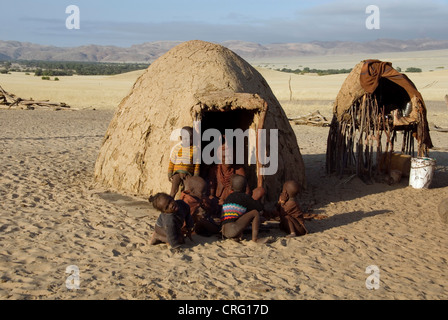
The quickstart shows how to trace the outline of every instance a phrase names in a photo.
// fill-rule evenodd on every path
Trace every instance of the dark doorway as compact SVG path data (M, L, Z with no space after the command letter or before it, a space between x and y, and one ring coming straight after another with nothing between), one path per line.
M403 110L406 108L406 104L411 101L409 95L405 89L391 80L385 78L381 78L378 86L375 91L375 95L377 96L378 105L380 108L384 106L385 108L385 114L389 114L392 110L396 109Z
M215 129L219 131L222 137L225 133L225 129L229 129L233 130L238 129L245 131L250 128L254 120L255 115L259 110L236 109L238 110L222 111L206 111L202 113L201 124L201 137L206 130L211 129ZM251 189L255 188L257 183L256 166L255 164L249 165L248 160L249 154L248 150L249 142L246 137L244 140L244 164L242 164L245 170L249 185ZM206 179L208 176L208 172L212 165L203 165L201 167L201 175ZM202 150L211 142L202 141ZM236 146L234 146L233 155L235 155L236 150ZM232 163L236 163L235 156Z

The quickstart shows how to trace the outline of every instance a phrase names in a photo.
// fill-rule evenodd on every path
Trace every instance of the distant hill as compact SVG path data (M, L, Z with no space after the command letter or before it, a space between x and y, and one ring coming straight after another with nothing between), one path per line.
M374 41L364 42L332 41L325 42L321 41L302 43L278 43L261 45L257 43L241 41L226 41L221 43L247 60L272 57L291 57L344 54L394 52L404 52L415 51L448 49L448 40L421 39L409 40L379 39ZM55 61L124 62L150 63L181 42L177 41L165 41L151 42L125 47L91 45L75 47L64 47L48 46L24 42L0 40L0 60L32 60Z

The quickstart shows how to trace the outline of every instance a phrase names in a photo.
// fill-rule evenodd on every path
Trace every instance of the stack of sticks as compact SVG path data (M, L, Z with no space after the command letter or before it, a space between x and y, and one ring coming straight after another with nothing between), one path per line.
M347 174L355 174L365 181L370 181L376 174L380 173L380 168L386 167L381 162L391 157L384 157L383 155L391 154L394 150L394 143L397 139L397 130L403 131L403 135L402 154L414 154L414 139L412 133L415 129L412 125L401 128L394 127L393 123L393 119L390 114L386 114L384 106L379 107L378 102L375 95L366 94L353 104L346 114L342 118L340 122L335 115L331 124L327 144L327 151L326 168L328 173L336 173L340 176ZM385 150L383 150L382 139L383 132L385 134L386 142Z
M303 125L320 126L325 127L330 126L330 121L328 121L325 117L321 115L319 111L315 111L315 112L307 114L308 115L297 117L287 119L294 124L297 125Z
M23 99L11 93L6 92L0 85L0 108L7 109L24 109L33 110L36 108L44 108L58 110L70 109L70 106L64 103L56 103L45 100L38 101L30 99L28 100Z

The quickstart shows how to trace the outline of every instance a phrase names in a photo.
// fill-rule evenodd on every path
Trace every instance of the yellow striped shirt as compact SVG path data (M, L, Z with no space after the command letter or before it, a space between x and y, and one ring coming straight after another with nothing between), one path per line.
M181 143L178 143L173 149L170 156L170 160L168 168L168 173L171 175L177 172L183 172L188 173L192 175L199 175L200 164L193 164L193 156L197 150L197 146L182 147ZM184 151L189 150L183 154L183 153L183 149Z

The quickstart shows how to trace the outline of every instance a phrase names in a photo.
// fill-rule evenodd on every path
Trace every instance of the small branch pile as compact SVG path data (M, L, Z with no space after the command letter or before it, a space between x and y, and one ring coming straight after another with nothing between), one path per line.
M36 101L31 99L27 100L21 98L11 93L6 92L0 85L0 109L24 109L33 110L36 108L59 110L70 109L70 106L64 103L57 103L51 102L47 100Z
M310 113L308 114L303 116L291 118L287 119L295 125L306 125L317 126L326 127L330 126L331 122L327 120L324 116L321 115L319 111L314 111L316 112Z

